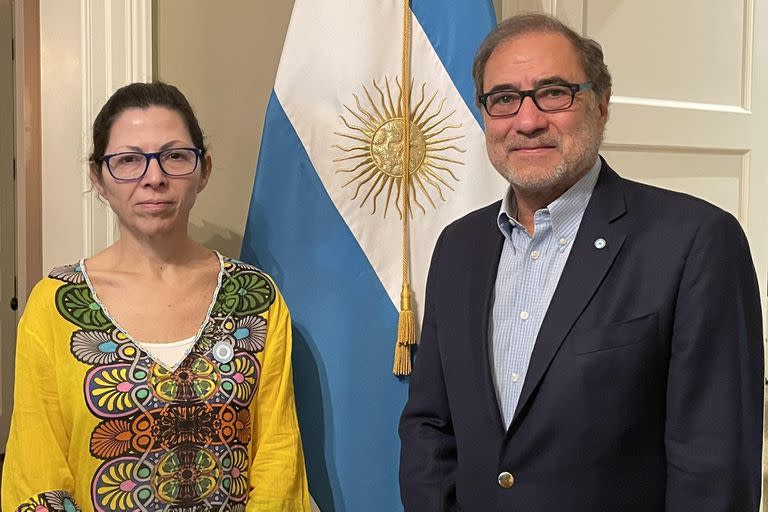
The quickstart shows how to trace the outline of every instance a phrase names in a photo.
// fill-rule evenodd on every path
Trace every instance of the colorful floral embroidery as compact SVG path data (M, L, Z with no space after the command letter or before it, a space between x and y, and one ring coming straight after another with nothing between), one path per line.
M90 366L83 381L84 398L89 411L100 420L90 436L90 451L92 456L103 461L92 480L91 497L95 510L105 512L132 510L199 511L243 511L248 492L252 423L249 408L257 391L261 366L256 354L264 350L268 323L262 315L275 300L275 290L270 279L256 268L234 260L224 260L222 282L210 316L195 347L179 367L171 372L135 346L126 334L118 329L94 297L79 265L56 268L50 276L65 282L56 292L56 306L61 315L79 328L71 336L70 351L77 360ZM226 363L216 362L210 350L221 339L234 346L234 358ZM50 508L56 511L68 508Z
M201 447L187 445L175 452L168 452L158 464L158 469L153 479L153 483L157 490L162 500L172 503L184 497L191 498L198 502L213 494L218 489L223 470L216 455L211 451Z
M58 289L56 296L56 305L59 312L65 318L76 325L85 329L104 330L112 325L101 307L93 297L91 292L86 283L72 284L66 285Z
M246 351L257 352L263 350L267 332L266 322L262 317L254 316L248 316L238 321L234 327L232 334L235 346L239 347Z
M258 361L248 353L237 354L227 367L227 378L222 384L223 389L230 392L235 402L244 406L249 402L251 397L255 391L259 380L260 368Z
M135 492L140 486L133 478L134 471L137 465L136 459L127 457L117 459L109 462L103 466L94 479L94 492L93 501L98 510L108 510L119 511L136 510L136 499ZM148 490L145 486L143 490Z
M110 332L104 331L93 331L83 330L74 332L71 339L71 349L76 358L85 364L110 364L120 360L130 359L135 353L135 347L121 331L115 329Z
M73 497L69 493L62 491L52 491L37 495L19 506L15 512L80 512L80 508L75 503Z
M93 456L100 459L111 459L119 457L130 452L132 435L130 422L125 420L107 420L98 425L91 435L90 450Z
M264 274L253 268L249 269L242 265L242 270L231 274L222 282L221 290L215 308L216 313L231 314L238 317L248 315L261 313L267 310L274 300L274 288L269 280Z
M80 263L64 266L54 268L50 273L49 276L56 279L75 284L83 283L85 280Z
M153 364L150 373L150 384L156 396L163 400L168 402L176 400L206 400L217 391L220 376L215 367L207 358L191 354L176 371L171 372L160 364Z

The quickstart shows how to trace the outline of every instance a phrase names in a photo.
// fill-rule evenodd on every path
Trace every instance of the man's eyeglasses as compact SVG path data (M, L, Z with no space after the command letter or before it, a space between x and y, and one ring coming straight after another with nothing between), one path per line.
M478 100L483 106L490 117L503 117L515 115L520 109L525 98L530 97L538 109L544 112L553 112L567 109L572 106L576 93L593 88L593 83L587 82L579 84L567 84L547 85L532 90L520 91L511 89L494 91L480 95Z
M138 181L146 174L151 160L156 158L162 171L169 176L183 176L191 174L197 169L199 161L202 155L202 150L195 148L170 148L162 151L153 153L133 152L123 152L106 155L100 158L101 162L105 163L110 174L116 181Z

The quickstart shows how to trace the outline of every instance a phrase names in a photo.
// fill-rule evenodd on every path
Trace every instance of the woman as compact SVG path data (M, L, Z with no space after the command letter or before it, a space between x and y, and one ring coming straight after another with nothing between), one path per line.
M135 83L122 88L109 99L94 122L90 175L94 187L117 215L121 239L103 251L75 264L54 269L32 292L18 329L15 404L2 486L2 509L26 511L220 511L309 511L309 497L294 403L291 369L291 325L287 307L270 277L252 266L222 256L192 241L188 235L189 214L198 193L204 189L211 174L211 161L197 119L183 94L171 85Z

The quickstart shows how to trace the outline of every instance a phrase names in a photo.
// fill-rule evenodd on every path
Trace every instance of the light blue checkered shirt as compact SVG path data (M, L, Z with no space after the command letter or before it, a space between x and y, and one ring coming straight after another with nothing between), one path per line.
M527 372L531 355L544 317L563 270L600 171L601 163L599 157L592 169L567 191L546 207L535 212L533 238L516 219L516 209L513 190L509 189L502 203L498 219L498 225L505 238L498 267L491 312L489 337L491 365L497 398L505 427L509 426L513 417Z

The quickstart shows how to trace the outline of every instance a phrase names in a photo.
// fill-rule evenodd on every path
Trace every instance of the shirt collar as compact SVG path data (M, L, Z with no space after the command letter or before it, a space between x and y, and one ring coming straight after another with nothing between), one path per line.
M599 155L593 167L570 188L546 207L550 215L553 231L560 236L567 236L571 238L575 233L568 233L564 232L572 224L571 220L575 217L579 218L576 229L590 199L602 165ZM514 192L510 184L503 199L497 219L498 226L503 235L509 239L513 228L525 229L516 219L517 209Z

